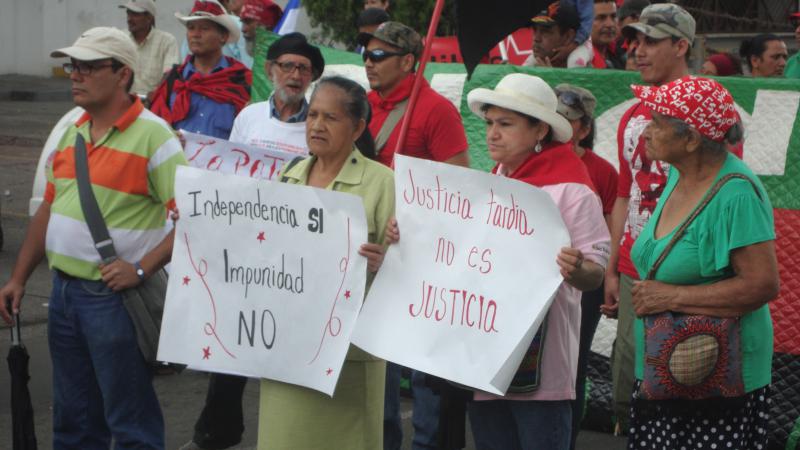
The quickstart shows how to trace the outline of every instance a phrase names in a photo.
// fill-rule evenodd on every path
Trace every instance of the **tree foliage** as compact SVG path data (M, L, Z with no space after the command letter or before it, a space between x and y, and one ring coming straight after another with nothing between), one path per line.
M313 26L321 29L320 38L327 43L338 42L351 49L355 47L355 38L357 34L356 22L359 12L363 10L363 0L303 0L303 4ZM435 0L390 0L390 7L388 11L392 20L403 23L418 31L422 35L426 35L435 4ZM446 0L437 31L438 36L454 35L456 30L455 0Z

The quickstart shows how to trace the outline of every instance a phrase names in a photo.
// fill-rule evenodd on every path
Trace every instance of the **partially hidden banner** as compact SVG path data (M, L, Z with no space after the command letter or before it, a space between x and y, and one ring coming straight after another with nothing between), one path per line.
M176 174L176 202L181 214L177 224L158 358L165 361L187 364L196 369L272 379L307 387L332 395L349 345L352 330L363 300L366 278L366 260L357 253L358 248L367 238L367 227L361 199L355 196L303 186L261 181L242 176L228 175L182 166Z
M560 248L569 245L570 239L558 209L547 193L528 184L472 170L399 155L395 160L396 215L401 235L400 241L389 248L382 266L373 283L353 335L353 343L379 357L484 391L500 394L505 392L562 279L555 261Z
M282 166L298 156L305 156L290 152L274 149L268 149L239 143L235 143L222 139L182 130L185 156L191 166L205 170L265 180L273 180L279 173Z

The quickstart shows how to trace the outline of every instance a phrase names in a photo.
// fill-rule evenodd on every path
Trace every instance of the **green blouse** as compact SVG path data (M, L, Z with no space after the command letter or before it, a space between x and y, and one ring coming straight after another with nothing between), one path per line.
M676 285L696 285L709 284L734 276L730 261L730 252L735 249L775 239L772 207L766 192L758 178L743 162L730 153L715 179L730 173L742 173L754 181L760 193L760 198L748 180L732 179L727 182L690 226L665 259L655 275L655 280ZM773 347L773 328L768 305L764 305L758 309L743 316L740 323L743 355L742 363L745 388L748 392L770 384ZM631 255L641 279L645 278L650 268L659 257L677 229L658 239L653 236L664 205L674 189L681 174L671 167L666 186L653 214L633 246ZM644 324L638 317L634 324L634 338L636 343L635 374L638 379L643 379L644 357Z

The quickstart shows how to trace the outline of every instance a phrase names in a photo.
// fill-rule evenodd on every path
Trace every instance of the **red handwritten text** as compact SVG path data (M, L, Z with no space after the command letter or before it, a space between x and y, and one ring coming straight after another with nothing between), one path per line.
M438 176L435 177L436 185L431 187L416 186L410 168L408 172L410 184L410 191L407 187L403 192L403 199L407 204L411 204L415 203L424 208L430 210L459 216L463 219L472 219L470 200L466 197L462 197L460 190L454 193L442 185Z
M422 286L422 293L419 304L410 303L408 308L409 314L413 317L420 317L446 323L448 319L451 326L460 326L477 329L486 333L496 332L495 323L497 312L497 303L492 299L488 299L481 295L462 289L450 289L443 287L435 286L423 281Z
M487 203L489 207L486 223L498 228L504 228L508 230L515 230L521 235L531 235L535 232L533 228L528 228L527 213L515 202L513 194L510 196L511 202L511 206L506 206L495 201L493 190L490 190L490 201Z

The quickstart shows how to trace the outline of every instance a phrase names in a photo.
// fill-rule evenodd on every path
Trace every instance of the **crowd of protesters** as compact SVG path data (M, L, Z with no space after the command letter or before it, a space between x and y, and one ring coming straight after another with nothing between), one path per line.
M767 303L777 296L778 278L772 210L764 187L741 159L743 128L729 92L719 82L690 74L689 56L696 43L696 19L679 5L638 0L560 0L532 18L533 53L524 66L637 70L644 85L631 87L637 101L618 122L618 169L593 152L597 98L587 88L566 84L551 86L533 74L511 73L496 85L475 88L465 97L470 110L485 122L485 142L494 175L518 180L544 190L558 206L572 242L553 258L564 280L505 397L471 392L468 414L477 449L574 449L582 415L589 350L601 313L618 321L611 363L613 410L618 432L629 435L629 449L679 449L713 441L720 448L767 448L773 331ZM369 90L343 77L324 77L325 63L320 49L296 32L281 36L267 49L265 67L253 67L255 28L274 29L283 11L270 0L195 0L189 15L175 14L187 30L181 51L175 38L155 28L155 2L132 0L125 4L129 33L104 26L85 31L72 46L52 51L53 58L70 58L62 67L71 78L74 103L86 111L66 132L48 166L44 202L33 217L10 279L0 291L0 300L18 311L27 279L45 256L54 275L49 305L48 332L54 375L53 448L65 449L130 448L164 448L164 424L149 367L139 353L134 328L122 303L121 292L144 281L169 262L174 235L162 227L174 205L175 168L187 164L176 130L182 129L245 144L311 154L282 173L283 182L352 193L362 199L369 223L369 239L358 252L368 260L368 281L379 271L387 246L399 241L403 224L395 220L392 162L423 46L419 32L391 19L390 1L366 0L355 24ZM272 380L261 380L258 441L264 449L399 449L403 440L399 411L399 389L403 368L350 345L335 396ZM648 384L646 346L665 338L648 334L647 317L668 312L740 319L742 348L737 360L745 375L725 396L659 398ZM469 168L469 150L462 118L453 104L422 79L403 154ZM247 377L212 373L193 436L182 449L223 449L239 444L244 428L242 400ZM701 74L715 76L800 77L800 63L778 36L764 33L742 43L738 53L716 52L703 62ZM82 213L74 169L78 135L87 143L91 183L104 189L100 207L119 258L102 262ZM441 448L440 417L444 412L432 376L411 369L413 449ZM273 92L266 101L251 103L250 90L254 71L265 71ZM10 323L12 311L0 308L3 318Z

